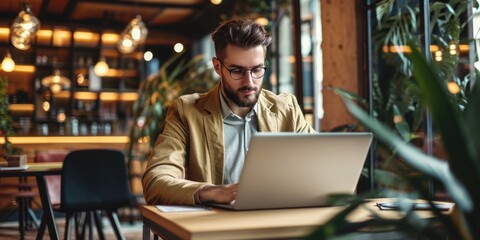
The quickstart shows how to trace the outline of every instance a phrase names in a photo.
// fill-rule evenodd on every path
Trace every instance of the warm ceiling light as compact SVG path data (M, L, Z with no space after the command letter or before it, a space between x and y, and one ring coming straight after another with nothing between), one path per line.
M258 24L262 26L267 26L269 24L269 20L265 17L260 17L256 19L255 18L255 22Z
M146 51L144 54L144 60L148 62L149 61L153 59L153 53L150 51Z
M94 73L98 76L102 77L107 75L109 71L109 67L106 61L105 57L101 57L99 61L96 64L94 68Z
M148 30L142 20L140 15L137 15L136 18L132 19L120 35L120 39L117 43L117 47L121 53L131 53L139 45L144 43L148 34Z
M82 74L78 74L77 77L77 85L82 86L86 86L87 84L87 80L86 80L84 75Z
M222 0L210 0L211 3L215 5L218 5L222 3Z
M447 87L450 93L455 94L459 93L460 92L460 88L457 83L453 82L448 82Z
M117 47L120 52L125 54L133 52L136 46L134 46L133 41L130 37L129 35L124 35L117 43Z
M12 30L11 35L11 40L13 45L18 49L25 50L30 48L32 39L34 38L36 33L40 27L40 21L36 17L32 15L30 5L27 3L23 5L23 8L14 20L11 27Z
M45 100L42 104L42 109L46 112L48 112L50 109L50 104L49 102Z
M126 29L132 37L133 41L135 45L143 44L145 41L148 34L148 31L140 15L137 15L136 18L132 19L130 23L127 27Z
M62 88L69 88L70 86L70 80L66 77L61 75L60 71L56 68L53 75L50 75L44 78L43 78L41 82L43 86L49 87L52 93L60 93L62 90Z
M184 49L184 48L183 44L180 43L176 43L174 46L174 51L178 53L182 52Z
M13 59L12 59L9 51L7 49L7 51L3 60L1 64L1 67L4 72L12 72L15 68L15 63Z

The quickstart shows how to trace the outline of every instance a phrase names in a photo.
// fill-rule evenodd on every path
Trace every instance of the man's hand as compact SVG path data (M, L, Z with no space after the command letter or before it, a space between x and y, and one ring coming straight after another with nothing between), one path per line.
M238 186L238 184L232 184L230 185L208 185L199 190L197 194L201 203L207 203L211 202L218 203L229 203L236 199L235 198Z

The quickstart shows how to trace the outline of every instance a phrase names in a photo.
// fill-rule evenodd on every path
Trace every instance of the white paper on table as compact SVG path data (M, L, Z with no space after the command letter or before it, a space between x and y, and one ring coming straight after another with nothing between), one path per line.
M160 210L162 212L186 212L203 211L207 211L211 210L210 208L203 206L195 206L177 205L156 205L156 208Z
M24 170L28 169L29 166L27 165L23 165L25 166L13 167L0 167L0 170L9 170L13 171L18 170Z

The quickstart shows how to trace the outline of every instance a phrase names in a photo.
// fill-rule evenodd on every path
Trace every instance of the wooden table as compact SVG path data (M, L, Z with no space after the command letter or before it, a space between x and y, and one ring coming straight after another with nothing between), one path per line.
M292 238L300 238L306 236L314 230L315 228L324 224L335 215L341 211L344 207L327 207L284 209L245 211L233 211L217 209L212 209L208 211L186 212L161 212L154 206L143 206L141 210L144 221L144 240L150 239L150 230L161 237L167 239L269 239ZM370 219L370 210L374 211L382 216L392 218L397 218L401 217L400 213L396 211L380 211L376 205L377 201L386 201L378 199L374 201L366 203L364 207L357 208L348 218L349 221L357 222ZM433 216L431 212L427 211L417 211L422 218L429 218Z
M17 170L13 171L9 170L0 170L0 177L24 177L33 176L35 177L42 205L42 211L43 209L41 227L46 225L48 228L50 239L55 240L59 239L58 234L58 230L55 222L49 194L48 191L48 187L45 180L45 175L60 175L62 170L62 162L51 162L46 163L28 163L28 169L24 170ZM43 231L39 230L37 234L37 239L43 239Z

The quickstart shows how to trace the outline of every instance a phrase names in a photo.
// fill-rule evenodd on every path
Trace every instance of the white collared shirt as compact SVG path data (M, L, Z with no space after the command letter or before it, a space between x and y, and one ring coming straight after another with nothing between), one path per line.
M251 111L243 118L233 113L224 99L222 94L220 93L221 106L222 110L224 131L224 171L223 184L229 184L238 183L243 166L246 154L250 143L251 137L255 132L258 132L257 105L256 103Z

